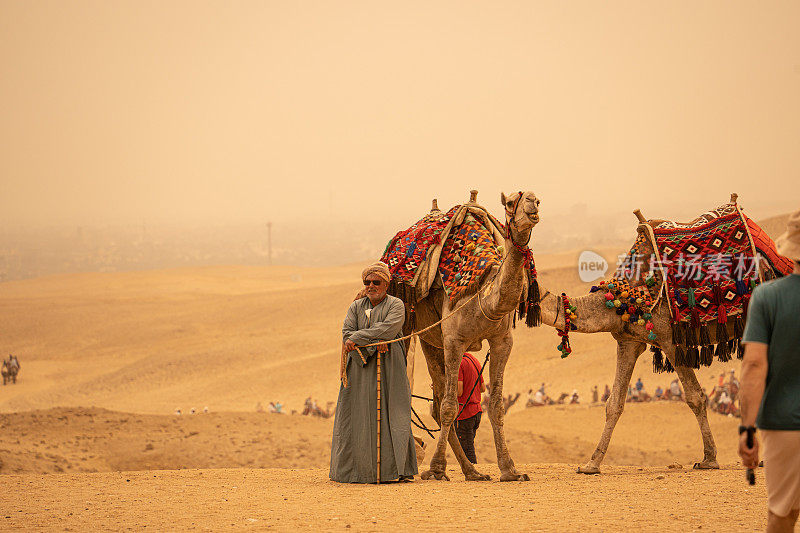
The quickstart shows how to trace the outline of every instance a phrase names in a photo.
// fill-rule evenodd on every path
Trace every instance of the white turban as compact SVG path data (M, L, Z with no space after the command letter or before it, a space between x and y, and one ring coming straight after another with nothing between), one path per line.
M362 272L362 280L366 279L368 275L372 274L376 274L387 282L391 281L391 274L388 265L381 261L378 261L366 267Z

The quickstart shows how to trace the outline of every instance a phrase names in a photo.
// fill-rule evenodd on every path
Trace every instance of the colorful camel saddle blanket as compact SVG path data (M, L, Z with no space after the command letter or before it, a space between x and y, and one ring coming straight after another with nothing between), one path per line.
M406 230L398 232L388 244L381 258L389 267L392 274L390 292L412 305L418 300L425 297L435 282L439 279L450 300L454 300L478 286L492 269L501 263L503 254L503 225L482 207L472 204L455 206L445 213L437 210L431 212Z
M637 240L618 268L613 280L600 284L591 291L602 290L605 294L607 307L615 310L622 320L645 326L654 354L654 372L672 369L668 361L663 358L659 348L661 341L653 330L652 311L662 298L667 303L672 320L672 341L675 346L675 360L678 365L695 368L712 363L714 354L725 363L734 352L741 358L743 352L741 342L748 303L754 287L762 281L789 274L793 267L791 261L777 253L775 244L761 228L744 214L736 203L732 202L706 213L689 223L678 223L662 220L650 220L640 225ZM717 321L713 344L707 323ZM730 316L733 320L733 337L729 338L726 325Z
M666 292L671 301L674 318L679 321L690 322L696 327L701 323L721 319L724 323L729 315L742 315L753 287L763 280L784 276L792 271L791 261L777 253L775 244L758 225L741 212L737 204L729 203L702 215L690 223L682 224L666 221L651 221L652 232L660 260L660 266L666 273Z

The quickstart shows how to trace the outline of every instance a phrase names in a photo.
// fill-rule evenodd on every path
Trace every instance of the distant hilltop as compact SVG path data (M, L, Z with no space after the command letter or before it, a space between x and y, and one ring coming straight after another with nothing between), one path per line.
M88 227L81 226L32 229L0 228L0 282L66 273L136 271L170 268L221 265L269 265L269 255L266 225L253 223L233 225L201 227L122 226ZM326 267L375 260L396 232L411 225L416 219L413 215L406 222L386 221L369 225L343 220L329 220L323 228L313 224L273 223L272 263L282 265ZM576 205L564 213L556 213L542 218L533 235L531 246L537 254L548 254L585 249L627 249L635 235L635 220L630 213L593 213L586 206ZM789 214L782 214L758 222L773 239L784 232Z

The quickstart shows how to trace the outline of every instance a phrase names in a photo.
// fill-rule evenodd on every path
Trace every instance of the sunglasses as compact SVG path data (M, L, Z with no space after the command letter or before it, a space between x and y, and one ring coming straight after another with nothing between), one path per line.
M380 286L382 282L382 280L370 280L366 279L362 281L365 286L369 286L371 284L376 286Z

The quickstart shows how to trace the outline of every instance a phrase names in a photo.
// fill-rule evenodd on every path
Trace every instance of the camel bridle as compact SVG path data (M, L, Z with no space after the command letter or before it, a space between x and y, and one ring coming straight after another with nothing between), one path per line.
M525 243L521 245L514 240L511 228L512 223L516 228L516 223L517 211L524 196L522 191L518 191L518 196L513 205L513 207L510 211L506 205L505 209L506 217L506 230L507 236L513 245L520 249L525 246L527 246L530 240L531 234Z

